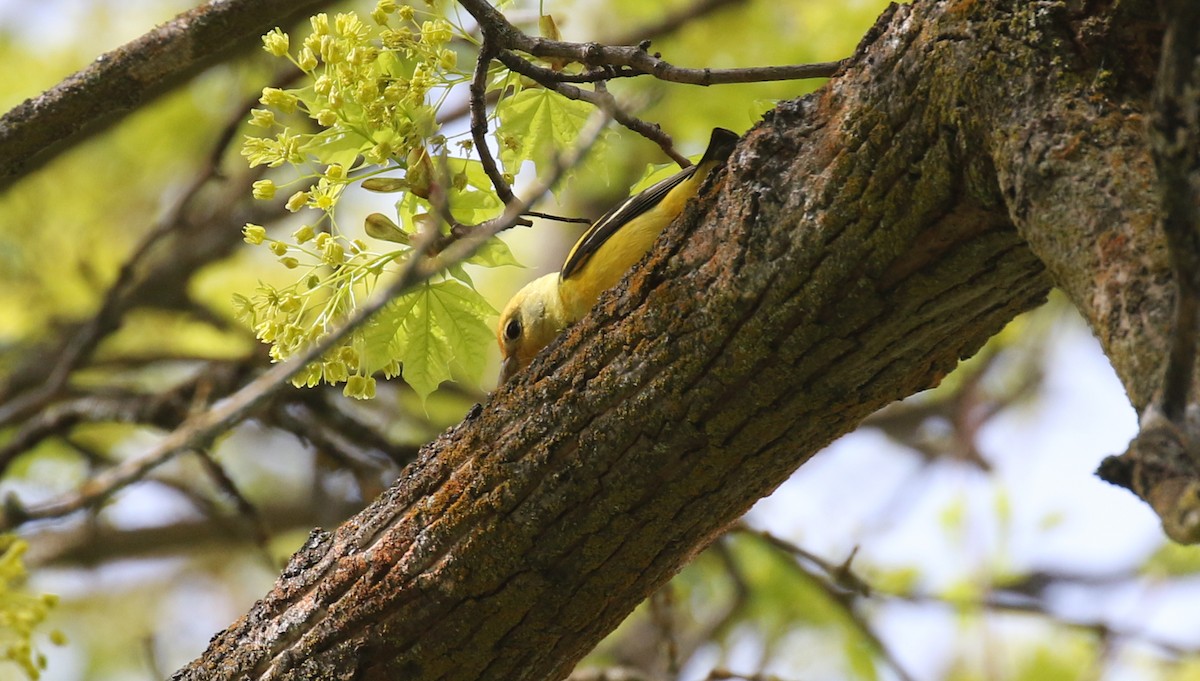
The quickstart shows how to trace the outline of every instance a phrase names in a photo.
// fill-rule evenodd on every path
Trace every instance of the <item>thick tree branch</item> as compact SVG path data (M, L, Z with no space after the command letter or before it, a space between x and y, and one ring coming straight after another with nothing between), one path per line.
M159 95L184 82L234 51L254 47L260 36L276 26L287 25L330 3L326 0L215 0L181 15L133 41L96 59L93 63L37 97L25 101L0 118L0 190L91 135L102 130Z
M1144 66L1158 43L1136 39L1150 20L1145 5L1074 9L1052 3L926 1L890 9L840 76L812 96L779 106L741 142L713 190L671 227L645 263L488 404L426 447L392 490L334 533L315 532L270 593L174 678L551 679L564 677L580 657L688 560L817 450L880 406L934 384L1015 314L1040 302L1054 277L1102 330L1102 339L1136 401L1154 390L1135 370L1142 362L1160 366L1165 327L1138 325L1140 308L1097 304L1097 273L1124 271L1125 294L1154 292L1171 272L1145 255L1161 248L1142 116L1148 104Z
M1166 285L1160 295L1173 297L1174 312L1168 327L1172 332L1161 341L1169 345L1158 373L1162 381L1150 404L1143 407L1139 433L1120 456L1106 458L1098 472L1103 479L1130 489L1150 504L1162 520L1166 534L1179 543L1200 543L1200 405L1196 405L1197 324L1200 319L1200 210L1197 206L1200 190L1200 69L1196 65L1197 41L1200 37L1200 6L1190 2L1168 0L1161 3L1166 29L1162 45L1162 54L1153 93L1150 138L1162 210L1160 222L1175 290Z
M395 489L334 534L315 533L271 592L178 678L557 678L647 594L817 449L879 406L934 383L1015 313L1037 303L1052 281L1063 287L1094 325L1137 406L1145 406L1160 385L1175 287L1161 232L1143 121L1149 107L1146 65L1158 55L1157 27L1142 3L923 2L890 10L840 76L813 97L782 105L746 139L710 195L674 226L645 265L511 386L427 448ZM671 71L645 52L531 40L526 46L544 54ZM251 408L242 402L201 417L167 445L195 448ZM129 464L140 476L152 457Z
M1200 170L1200 75L1196 65L1197 41L1200 37L1200 4L1184 0L1164 2L1166 26L1161 64L1155 91L1155 111L1152 120L1154 158L1161 189L1163 209L1162 222L1178 288L1173 340L1169 354L1162 392L1162 412L1167 419L1183 427L1196 358L1198 311L1200 304L1200 217L1195 186ZM1193 464L1200 463L1199 452L1192 452Z

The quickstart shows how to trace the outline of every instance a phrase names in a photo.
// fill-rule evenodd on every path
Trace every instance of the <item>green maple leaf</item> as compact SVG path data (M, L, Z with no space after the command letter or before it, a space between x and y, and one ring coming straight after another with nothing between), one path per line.
M496 134L500 141L500 158L506 171L515 175L526 160L532 160L539 174L545 176L551 174L559 151L573 148L595 108L587 103L568 99L544 88L527 88L504 101L497 111L500 122Z
M492 341L492 331L484 320L497 313L477 291L457 281L447 280L423 284L413 291L396 298L365 326L362 335L362 364L368 373L379 370L394 360L402 362L402 377L424 401L443 381L452 378L452 367L457 366L472 380L479 381L485 365L486 349Z

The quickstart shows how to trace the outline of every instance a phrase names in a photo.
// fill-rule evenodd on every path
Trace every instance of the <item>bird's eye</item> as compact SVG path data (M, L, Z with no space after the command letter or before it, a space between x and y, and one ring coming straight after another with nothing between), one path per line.
M509 341L514 341L520 337L522 331L520 321L517 319L511 319L505 327L505 338Z

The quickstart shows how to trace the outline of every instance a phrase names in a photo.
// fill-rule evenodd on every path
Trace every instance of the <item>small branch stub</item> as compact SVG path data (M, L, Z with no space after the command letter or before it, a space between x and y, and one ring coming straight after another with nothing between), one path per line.
M1151 406L1143 417L1139 433L1120 456L1109 456L1100 465L1097 474L1103 480L1130 490L1150 505L1161 520L1164 532L1172 540L1181 544L1200 544L1200 481L1191 462L1200 451L1200 408L1193 405L1188 411L1186 422L1181 425L1169 419L1157 408Z

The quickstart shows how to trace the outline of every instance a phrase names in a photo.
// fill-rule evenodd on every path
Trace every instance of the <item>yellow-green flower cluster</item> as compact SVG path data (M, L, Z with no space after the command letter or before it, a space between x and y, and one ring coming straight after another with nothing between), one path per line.
M265 226L247 224L242 233L247 244L265 247L283 267L296 271L297 279L289 286L262 285L254 295L235 298L239 315L270 348L276 362L299 354L343 323L374 288L389 266L408 261L413 235L424 228L448 229L438 221L421 222L419 215L437 214L429 203L435 185L443 189L450 212L457 221L473 225L498 214L502 207L478 161L450 156L437 122L437 108L451 87L468 81L451 46L456 37L471 38L443 17L390 0L379 0L366 22L355 13L318 14L310 19L310 30L304 38L275 29L262 37L264 51L290 61L305 73L302 85L292 88L266 87L248 123L259 132L246 138L241 151L251 166L298 168L290 179L278 172L253 183L254 198L283 201L287 211L304 215L311 209L319 214L287 236L270 236ZM470 277L458 266L436 281L427 282L409 307L398 307L383 321L356 331L293 379L297 385L344 382L347 395L368 399L375 394L375 372L390 377L404 371L405 379L424 396L449 376L449 363L468 367L473 375L482 369L475 356L491 335L481 319L494 312L470 286ZM367 190L397 193L395 218L378 213L343 223L363 224L366 237L387 247L379 253L341 229L335 211L347 187L360 182ZM491 267L516 263L499 243L481 251L469 261Z
M29 678L37 679L46 665L46 658L33 644L32 637L57 602L57 597L49 594L31 594L20 588L26 577L23 557L28 544L12 535L0 535L0 646L2 658L18 665ZM61 645L66 642L62 632L52 631L50 637L52 644Z
M298 386L312 387L322 382L333 383L345 383L343 391L346 396L361 399L373 399L376 395L376 379L362 371L363 364L359 355L353 346L362 344L361 334L354 334L349 344L340 347L329 353L322 360L309 364L292 382ZM399 363L393 362L382 371L389 378L400 373Z
M318 162L334 162L335 156L347 167L359 154L373 165L404 158L411 149L422 146L437 133L434 111L436 103L429 101L432 91L465 81L466 74L457 71L457 55L449 46L457 31L444 17L419 21L413 8L388 0L382 0L371 14L372 23L363 22L356 13L319 14L310 18L311 31L293 55L291 37L277 28L263 36L263 48L272 55L287 58L310 77L309 85L293 89L265 88L260 101L265 108L252 111L250 124L270 130L280 124L278 116L299 111L316 121L325 130L311 135L299 135L307 152ZM286 128L283 139L248 139L243 151L253 165L298 164Z
M356 301L368 295L385 265L397 255L397 251L382 254L371 251L363 240L334 235L306 224L295 230L288 241L270 238L265 227L248 223L243 229L244 241L249 244L266 247L286 269L300 269L302 275L291 286L281 287L262 284L252 297L234 296L238 316L251 327L259 339L269 344L272 360L281 361L302 352L342 323L353 310ZM352 345L357 342L353 336L350 340L331 351L325 359L311 364L293 381L298 385L315 385L320 382L346 383L345 394L362 398L374 395L374 383ZM390 376L399 373L399 363L393 362L382 369ZM309 196L304 201L320 200Z

